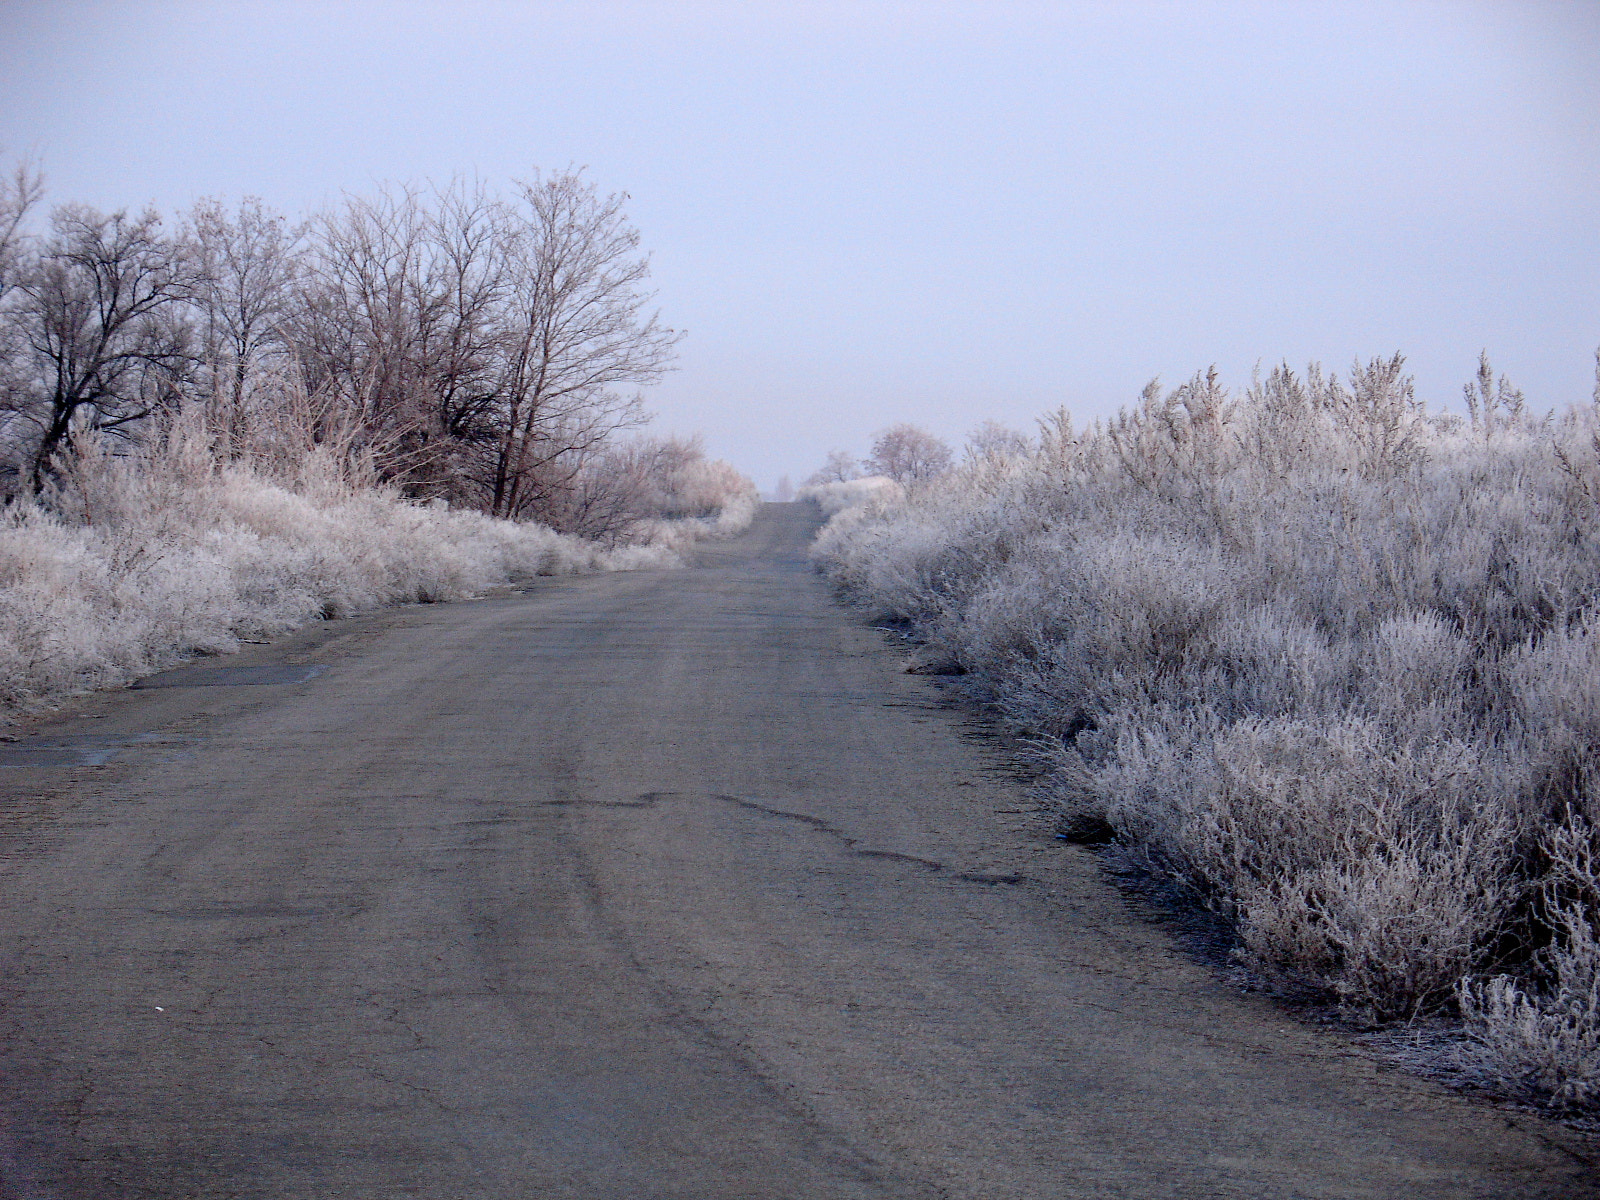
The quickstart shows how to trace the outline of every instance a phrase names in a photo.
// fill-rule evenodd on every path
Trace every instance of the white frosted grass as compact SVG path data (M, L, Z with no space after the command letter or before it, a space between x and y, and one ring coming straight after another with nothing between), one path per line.
M242 467L216 470L172 463L137 464L90 453L60 501L61 514L27 502L13 506L0 521L0 706L13 711L37 706L65 695L124 683L195 654L229 653L244 639L271 638L316 619L338 617L396 604L460 600L543 575L673 567L682 562L670 544L627 545L611 550L537 525L496 520L478 513L407 503L391 492L342 486L332 481L296 492Z
M760 502L753 484L727 464L696 457L676 468L661 506L668 517L637 522L626 542L612 546L437 503L415 504L366 483L361 470L317 447L225 466L220 465L203 421L180 419L138 455L117 457L85 431L80 452L65 462L61 486L43 503L18 503L0 518L0 712L30 709L72 693L122 684L196 654L228 653L243 640L271 638L316 619L341 617L396 604L458 601L540 576L682 566L681 554L701 539L730 537L748 527Z
M835 582L914 626L1056 758L1053 792L1068 830L1105 830L1235 924L1242 956L1261 978L1330 995L1354 1019L1380 1023L1458 1006L1474 1033L1476 1074L1567 1106L1600 1103L1600 842L1600 407L1580 407L1548 422L1481 406L1472 424L1418 406L1393 360L1356 369L1347 383L1279 370L1240 396L1202 375L1105 425L1076 432L1062 413L1047 423L1037 450L969 464L906 495L836 483L812 491L833 515L812 553Z

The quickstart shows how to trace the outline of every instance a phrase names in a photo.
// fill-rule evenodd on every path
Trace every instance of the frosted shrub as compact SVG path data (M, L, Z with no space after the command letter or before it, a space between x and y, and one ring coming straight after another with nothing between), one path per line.
M1298 615L1281 598L1224 613L1214 624L1204 664L1196 671L1203 693L1241 713L1264 714L1280 711L1314 711L1321 706L1337 706L1351 684L1351 646L1331 640L1324 632Z
M800 489L797 497L802 500L813 500L820 506L824 515L829 517L846 510L864 508L873 502L892 501L901 498L904 492L899 484L885 476L870 476L861 478L808 485Z
M1042 534L1005 555L1003 565L989 568L987 582L969 560L964 598L938 632L942 641L961 662L981 669L1012 715L1051 734L1092 721L1117 704L1159 698L1176 699L1184 689L1183 664L1193 658L1199 645L1213 641L1245 586L1225 556L1216 553L1186 554L1184 544L1163 535L1123 532L1075 536L1064 531Z
M901 486L886 478L872 478L801 488L799 498L815 500L830 519L813 545L813 558L830 563L830 575L840 586L860 590L866 586L865 571L876 556L876 540L869 545L874 530L880 528L880 519L904 494Z
M1412 612L1386 617L1359 646L1357 657L1365 700L1374 710L1398 713L1413 713L1434 704L1448 703L1464 695L1475 657L1473 645L1436 612Z
M1460 1002L1476 1044L1464 1056L1467 1067L1482 1079L1530 1099L1547 1098L1561 1108L1582 1109L1600 1105L1600 850L1593 826L1570 812L1565 821L1547 833L1543 847L1553 867L1542 886L1553 940L1542 952L1545 983L1536 987L1503 974L1487 980L1467 979L1460 984Z
M1151 707L1114 714L1114 750L1088 780L1110 823L1202 901L1237 919L1245 959L1267 978L1327 990L1354 1016L1366 1020L1408 1016L1449 997L1463 973L1475 965L1514 897L1506 876L1516 826L1495 791L1506 783L1504 764L1459 741L1404 744L1372 719L1351 718L1332 724L1253 716L1230 724L1207 708Z
M1600 605L1573 621L1514 648L1499 664L1500 681L1513 698L1522 720L1531 753L1557 787L1565 786L1566 796L1590 822L1600 821L1600 805L1595 804L1595 790L1581 785L1584 775L1595 770L1600 761Z
M1310 736L1270 728L1265 752L1250 721L1234 727L1216 744L1224 782L1222 801L1240 836L1269 847L1273 860L1238 885L1240 931L1245 958L1268 977L1309 983L1334 993L1348 1013L1363 1021L1409 1017L1447 1001L1462 975L1479 964L1517 893L1508 871L1516 826L1501 788L1516 781L1489 751L1452 739L1398 744L1374 723L1357 719Z
M1475 1031L1478 1071L1569 1105L1593 1103L1598 886L1577 882L1594 862L1551 840L1565 810L1587 830L1600 819L1591 782L1600 758L1600 400L1545 423L1532 418L1516 390L1481 363L1465 419L1422 407L1397 357L1355 366L1346 379L1280 367L1232 395L1208 372L1167 393L1152 383L1136 407L1081 431L1061 412L1046 420L1037 445L1000 463L972 461L904 495L842 503L813 548L818 565L844 588L915 625L918 634L965 669L968 683L1046 747L1064 828L1080 836L1110 837L1234 924L1240 957L1264 980L1320 993L1362 1023L1461 1009Z
M636 521L630 531L630 540L635 551L662 548L683 552L702 539L718 540L732 537L750 526L762 502L754 483L721 460L702 464L707 470L695 473L688 501L678 516ZM627 548L627 542L614 547L618 554Z
M572 481L560 513L562 528L614 547L651 544L682 551L704 538L726 538L748 528L761 502L754 483L725 461L707 459L699 438L640 438L603 447L594 453Z

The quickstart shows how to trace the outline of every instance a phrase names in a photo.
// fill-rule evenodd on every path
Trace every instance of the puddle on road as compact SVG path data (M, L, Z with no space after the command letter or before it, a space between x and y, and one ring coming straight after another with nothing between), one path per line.
M0 745L0 768L27 768L106 765L126 749L146 746L167 747L177 751L187 748L193 740L148 733L121 737L90 735L59 737L45 737Z
M152 733L122 736L86 735L29 738L13 743L0 743L0 768L38 768L106 765L127 750L142 747L168 747L176 758L192 752L195 739ZM163 672L135 682L132 689L291 685L306 682L322 674L327 668L320 664L271 664L229 667L187 666Z

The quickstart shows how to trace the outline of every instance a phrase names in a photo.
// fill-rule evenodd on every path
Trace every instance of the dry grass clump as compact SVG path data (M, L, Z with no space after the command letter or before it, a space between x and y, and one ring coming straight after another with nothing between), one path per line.
M1484 362L1468 396L1470 420L1423 408L1398 357L1356 366L1347 379L1281 368L1230 395L1209 372L1167 393L1152 384L1137 407L1081 432L1059 413L1032 447L978 457L903 496L843 510L818 539L817 560L838 583L916 626L1014 721L1052 748L1054 795L1068 831L1110 834L1236 928L1240 957L1261 977L1292 989L1313 989L1368 1026L1458 1011L1473 1034L1466 1067L1480 1079L1571 1108L1600 1103L1600 793L1592 785L1600 747L1600 402L1540 421Z

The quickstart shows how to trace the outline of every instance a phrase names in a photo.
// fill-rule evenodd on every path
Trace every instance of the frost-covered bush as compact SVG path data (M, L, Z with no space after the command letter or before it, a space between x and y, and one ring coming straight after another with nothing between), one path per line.
M1323 721L1251 716L1229 723L1207 707L1128 709L1114 718L1116 741L1093 780L1105 820L1202 899L1236 919L1243 958L1266 978L1325 989L1362 1021L1409 1017L1447 1001L1503 923L1516 890L1509 871L1516 829L1503 762L1493 749L1451 738L1402 739L1394 725L1365 716Z
M685 551L698 540L728 538L748 528L762 503L755 483L726 461L707 459L697 438L686 441L669 439L659 444L667 451L660 466L648 475L641 508L645 514L630 526L627 533L633 541Z
M847 509L862 508L876 501L899 500L904 494L904 488L886 476L868 476L859 478L806 485L797 492L797 499L815 501L821 508L824 515L830 517Z
M1502 974L1488 980L1466 979L1460 983L1460 1001L1476 1044L1464 1056L1467 1068L1484 1080L1529 1099L1548 1101L1561 1108L1592 1111L1600 1102L1600 933L1595 920L1600 907L1600 850L1593 826L1571 812L1545 834L1541 844L1550 867L1541 882L1544 918L1553 936L1541 953L1536 983Z
M813 550L819 565L844 587L914 625L1011 719L1046 745L1065 829L1107 836L1234 924L1241 958L1267 981L1322 992L1365 1023L1460 1007L1480 1048L1474 1070L1570 1105L1596 1102L1600 921L1595 773L1600 767L1600 400L1543 423L1482 363L1465 419L1422 407L1397 357L1357 366L1346 379L1279 368L1238 395L1205 373L1168 392L1152 384L1137 407L1082 431L1057 413L1028 452L977 459L906 494L841 504Z
M684 550L699 539L729 537L748 527L761 502L755 484L726 461L708 459L699 438L635 438L609 443L596 450L564 484L561 501L548 503L558 528L614 547L626 544L658 544Z

